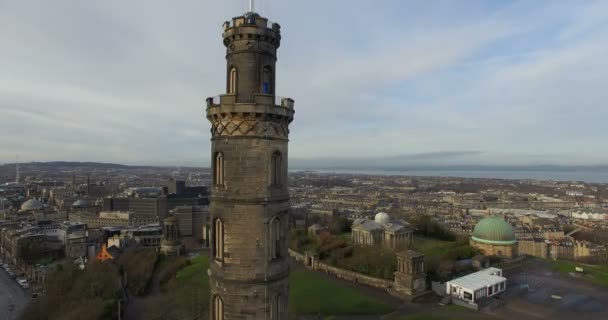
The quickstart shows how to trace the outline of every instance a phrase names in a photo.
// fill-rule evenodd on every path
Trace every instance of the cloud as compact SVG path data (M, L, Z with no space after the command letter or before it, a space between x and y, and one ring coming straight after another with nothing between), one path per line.
M409 161L426 161L431 158L454 162L511 164L530 163L588 164L608 162L608 151L601 149L608 136L602 122L608 115L605 107L608 42L608 18L605 1L533 3L525 1L509 3L450 2L350 1L266 1L260 3L261 12L282 24L283 37L278 60L277 93L296 99L296 117L291 130L290 156L295 159L334 158L397 158L409 154ZM221 23L244 10L239 1L130 1L76 2L59 0L52 3L4 2L0 6L0 151L0 161L12 161L16 153L26 160L83 160L127 163L208 165L209 161L209 125L204 116L204 98L224 91L224 48L221 42Z

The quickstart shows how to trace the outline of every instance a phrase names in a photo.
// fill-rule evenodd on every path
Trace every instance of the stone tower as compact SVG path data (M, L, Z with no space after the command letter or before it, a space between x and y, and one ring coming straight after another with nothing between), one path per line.
M293 99L276 97L275 93L276 53L281 41L280 26L253 12L248 12L223 24L223 42L227 49L226 94L207 99L207 119L211 122L212 148L211 152L213 184L210 200L212 238L210 264L211 309L210 316L211 320L262 319L288 319L288 277L289 271L286 240L289 200L287 184L288 158L288 127L294 117Z
M424 270L424 254L411 250L397 253L397 270L394 274L395 278L395 289L398 295L405 297L408 299L412 299L426 292L426 274Z
M163 231L164 237L161 242L160 251L165 255L179 255L181 251L182 245L179 239L179 235L176 216L171 215L163 220Z

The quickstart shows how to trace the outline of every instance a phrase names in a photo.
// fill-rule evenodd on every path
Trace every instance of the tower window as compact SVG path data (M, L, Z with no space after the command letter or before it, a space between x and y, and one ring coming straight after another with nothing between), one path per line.
M275 259L280 257L281 255L281 227L279 218L274 218L271 223L270 227L271 249L271 259Z
M216 320L223 320L224 318L223 301L220 296L216 295L213 299L213 319Z
M281 153L277 151L277 152L273 153L271 160L271 184L275 186L279 186L282 185L282 158Z
M215 259L219 260L223 260L224 252L224 226L222 220L218 218L216 218L214 222L214 247L213 245Z
M223 186L224 184L224 158L223 153L219 152L215 154L214 163L214 184L217 185Z
M281 311L281 295L277 295L273 298L271 306L271 320L278 320L280 319Z
M272 71L270 67L266 66L263 70L262 77L262 93L267 94L272 94Z
M236 67L232 67L230 71L229 80L229 88L228 93L230 93L232 94L237 92L237 76L238 76Z

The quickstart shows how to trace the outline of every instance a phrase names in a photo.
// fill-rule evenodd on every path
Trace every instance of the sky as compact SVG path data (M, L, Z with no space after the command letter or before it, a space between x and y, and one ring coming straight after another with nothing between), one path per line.
M295 99L295 119L290 128L290 158L298 163L323 160L333 163L357 159L373 162L389 159L405 164L562 165L608 165L608 1L521 1L283 0L256 0L256 11L281 25L282 39L277 65L277 94ZM178 0L30 1L0 0L0 162L27 161L88 161L164 165L209 165L210 156L210 125L205 116L205 98L225 92L225 48L221 40L222 22L247 11L245 0Z

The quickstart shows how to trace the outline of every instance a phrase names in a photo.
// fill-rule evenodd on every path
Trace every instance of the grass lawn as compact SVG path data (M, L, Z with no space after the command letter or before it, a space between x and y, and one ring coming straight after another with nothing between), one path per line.
M458 246L457 242L440 240L435 239L426 237L418 236L414 236L414 240L413 244L414 250L419 251L427 255L442 255L450 251L451 248Z
M426 312L421 314L416 314L398 317L397 320L455 320L486 319L495 319L485 315L465 308L457 305L449 304L451 305L444 306L439 309L431 311Z
M608 266L589 265L577 263L571 261L561 260L555 261L550 261L554 270L562 274L575 273L575 266L583 267L585 275L581 278L596 284L600 285L608 288Z
M395 309L389 304L367 295L352 288L327 280L312 272L308 271L295 271L290 274L290 309L292 313L301 314L314 314L319 312L324 315L343 315L384 314L392 312Z
M206 311L208 309L209 295L210 290L209 285L209 279L207 274L207 270L209 265L209 258L206 256L197 256L191 260L191 265L184 268L179 271L176 276L168 285L169 301L179 309L187 314L193 313L196 314Z
M408 316L400 317L399 320L440 320L445 319L445 318L441 316L437 316L417 315L410 315L412 316Z
M291 312L299 314L307 314L320 312L325 315L376 314L385 314L395 310L392 306L368 295L349 287L329 281L310 271L293 271L290 276L290 306ZM209 279L206 271L209 264L209 258L205 256L199 256L192 259L192 264L179 271L176 277L168 285L168 297L173 305L180 309L177 313L181 315L188 315L193 312L196 314L207 310L207 303L200 303L209 301Z
M350 232L344 232L339 235L339 238L350 243L352 239L352 233Z

